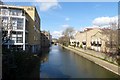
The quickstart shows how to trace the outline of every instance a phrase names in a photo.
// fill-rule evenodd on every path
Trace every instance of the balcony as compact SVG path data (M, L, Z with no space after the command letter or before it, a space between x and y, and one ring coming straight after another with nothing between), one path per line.
M9 13L9 15L18 16L23 16L22 11L23 10L10 10Z
M19 16L23 16L23 11L22 10L12 9L1 9L0 11L0 15L6 15Z

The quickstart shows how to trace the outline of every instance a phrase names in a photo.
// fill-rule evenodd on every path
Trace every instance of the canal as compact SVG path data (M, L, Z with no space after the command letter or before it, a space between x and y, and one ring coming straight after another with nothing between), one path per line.
M118 78L118 75L115 74L103 68L88 60L76 54L75 53L62 48L62 47L57 45L53 45L50 49L49 53L45 53L42 57L43 57L41 62L40 71L40 78Z

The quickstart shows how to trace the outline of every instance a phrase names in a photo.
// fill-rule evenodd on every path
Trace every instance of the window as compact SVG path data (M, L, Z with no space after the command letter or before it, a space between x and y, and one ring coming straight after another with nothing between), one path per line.
M10 15L18 16L22 16L22 10L16 10L10 9Z
M23 19L21 18L12 18L12 23L13 29L23 29Z
M86 45L86 41L83 41L82 44L85 45Z
M8 15L9 13L8 9L1 9L2 16L3 15Z
M12 42L15 43L23 43L23 32L12 32Z
M11 43L16 43L16 37L12 37L11 39Z
M17 29L23 29L23 19L19 19L21 18L17 19Z
M16 39L16 43L23 43L23 32L17 32L17 34L15 35L17 35Z
M8 17L2 17L2 23L4 27L7 26L8 22Z
M95 45L94 44L91 40L91 46Z
M16 30L17 28L17 19L16 18L12 18L11 20L12 22L13 30Z
M16 42L17 43L22 43L23 42L23 38L21 37L17 37Z

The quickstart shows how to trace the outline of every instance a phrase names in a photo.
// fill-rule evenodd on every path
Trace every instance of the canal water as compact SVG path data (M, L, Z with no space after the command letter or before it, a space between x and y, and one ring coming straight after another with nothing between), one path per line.
M49 53L45 53L43 56L41 63L40 70L40 78L118 78L119 76L103 68L88 60L76 54L75 53L62 48L62 47L57 45L53 45L50 49Z

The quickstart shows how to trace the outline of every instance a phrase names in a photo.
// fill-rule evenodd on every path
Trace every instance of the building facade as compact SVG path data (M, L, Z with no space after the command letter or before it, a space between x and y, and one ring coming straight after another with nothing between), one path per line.
M79 46L80 43L78 42L81 42L75 39L70 39L70 45L73 46L78 46L79 48L80 44Z
M75 36L75 40L79 41L80 45L79 43L79 46L82 45L84 49L85 48L92 49L92 50L104 52L108 52L112 51L112 52L116 51L117 41L117 36L116 31L114 31L110 29L107 29L103 28L105 29L97 28L89 28L87 29L82 32L77 32Z
M2 20L0 24L2 25L3 37L2 42L3 40L3 45L6 47L11 48L15 48L17 50L30 50L34 53L37 53L35 52L39 51L40 47L40 18L35 7L29 6L14 6L4 5L0 5L0 17Z
M52 37L49 32L45 31L41 31L41 48L47 48L51 46Z

